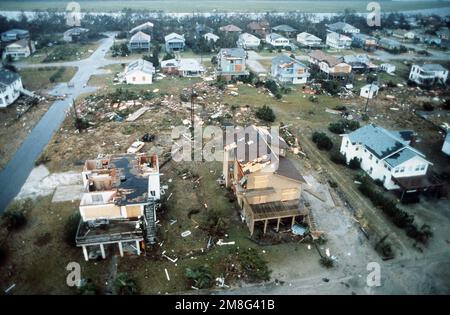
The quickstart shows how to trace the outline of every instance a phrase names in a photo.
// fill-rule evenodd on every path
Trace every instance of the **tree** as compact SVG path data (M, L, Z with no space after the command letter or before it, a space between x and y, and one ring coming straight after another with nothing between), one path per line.
M170 53L166 53L163 58L162 60L164 61L172 59L176 58L175 57L174 55Z
M336 134L343 134L345 131L345 125L342 121L338 121L340 122L330 123L328 129L332 132Z
M22 201L14 201L5 211L2 216L4 224L8 230L16 230L22 227L27 223L27 219L26 215L33 207L31 199L26 199Z
M191 282L191 286L193 286L200 289L205 289L210 288L213 284L213 280L214 278L211 271L210 267L207 265L204 265L192 268L187 268L186 271L186 276L189 280Z
M248 279L251 282L268 281L270 278L271 271L268 267L267 262L260 254L256 249L252 248L247 249L239 250L238 254L239 260L243 270L245 271L245 275Z
M336 95L339 91L340 90L340 86L339 82L338 82L334 80L328 80L323 83L323 87L325 90L327 92L332 95Z
M265 105L256 110L256 117L264 121L269 122L274 122L276 118L275 114L272 109L269 106Z
M75 239L81 217L79 212L78 211L69 216L69 217L66 222L64 228L64 237L67 244L75 247L76 245Z
M352 169L356 170L360 168L360 160L356 157L352 158L349 162L349 167Z

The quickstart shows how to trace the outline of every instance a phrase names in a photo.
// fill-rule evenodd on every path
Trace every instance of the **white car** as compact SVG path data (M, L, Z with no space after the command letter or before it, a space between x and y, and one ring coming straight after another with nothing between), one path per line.
M131 144L131 146L127 149L127 153L136 153L142 149L145 144L144 142L140 141L136 141Z

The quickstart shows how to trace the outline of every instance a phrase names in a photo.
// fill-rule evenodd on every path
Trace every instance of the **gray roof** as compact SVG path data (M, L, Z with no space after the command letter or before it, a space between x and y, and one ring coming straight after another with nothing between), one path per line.
M297 30L292 27L288 25L284 24L283 25L279 25L272 28L274 30L284 32L293 32Z
M0 68L0 88L11 84L20 78L19 74L18 74L7 69L2 68L1 70Z
M245 50L242 48L222 48L219 53L220 55L225 57L240 58L245 58L246 56Z
M285 38L285 37L279 34L275 33L270 33L269 35L268 33L268 38L269 36L270 40L275 40L281 38Z
M442 66L443 65L437 64L424 64L421 68L426 71L447 71L447 69Z
M397 47L401 46L400 42L399 42L395 40L386 38L382 38L381 40L380 38L379 44L393 46L399 46Z
M356 29L357 28L347 23L343 22L337 22L329 25L328 24L328 28L332 30L338 31L340 30L344 30L344 28L352 28Z
M128 64L127 68L126 69L126 73L137 70L142 71L146 73L152 74L155 73L155 69L152 63L148 61L141 59L139 59Z
M356 33L352 35L353 39L358 38L356 39L367 40L374 40L375 38L366 34L360 33Z
M413 158L418 155L414 152L414 151L407 147L404 148L404 149L392 155L385 159L386 162L393 167L395 167Z
M277 66L282 64L295 63L305 68L308 68L303 63L296 59L294 59L288 56L283 54L284 55L278 55L272 59L272 65L276 65Z
M419 152L409 147L408 142L403 139L395 136L403 133L399 131L393 132L373 124L369 124L354 131L348 134L349 139L353 143L359 143L365 146L365 148L375 155L377 158L382 159L388 157L395 152L400 150L406 148L413 151L417 155L423 155Z
M10 29L10 30L3 32L2 35L5 34L20 34L24 35L29 34L29 31L28 30L18 29Z

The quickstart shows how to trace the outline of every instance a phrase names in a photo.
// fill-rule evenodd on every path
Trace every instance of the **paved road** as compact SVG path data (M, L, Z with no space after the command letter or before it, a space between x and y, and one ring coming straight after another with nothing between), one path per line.
M66 83L61 83L51 90L49 94L56 95L67 95L65 99L56 101L53 104L27 137L6 166L0 173L0 213L3 211L13 198L17 195L33 168L35 160L37 159L65 118L68 110L72 104L72 100L85 93L93 92L97 88L86 86L91 75L105 73L101 68L114 63L120 63L120 60L110 60L105 58L106 53L113 42L114 34L110 33L108 38L102 39L99 48L89 57L83 60L48 64L48 66L73 66L78 67L78 70L72 79L74 86L69 88ZM19 68L28 67L42 67L42 64L16 64Z

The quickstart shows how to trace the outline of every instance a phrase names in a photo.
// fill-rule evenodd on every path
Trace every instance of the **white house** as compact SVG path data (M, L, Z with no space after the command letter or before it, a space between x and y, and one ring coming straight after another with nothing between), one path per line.
M347 23L343 22L339 22L328 25L327 26L329 31L340 33L341 33L353 34L361 32L359 31L361 30Z
M129 43L128 44L128 48L132 51L137 50L150 51L151 43L151 36L141 31L139 31L133 35L130 39Z
M257 37L251 34L247 33L244 33L240 34L237 42L237 46L246 49L255 49L259 47L260 43L260 39Z
M378 94L379 88L378 86L372 83L373 84L368 84L362 87L360 91L360 96L364 98L372 99L373 98Z
M22 58L25 58L29 56L33 53L35 52L35 47L33 41L32 41L28 39L21 39L6 46L3 53L3 58L8 58L6 57L11 56L14 60Z
M20 96L20 92L23 88L21 78L18 74L9 70L5 69L0 69L0 108L4 108L11 104Z
M183 77L195 77L202 76L206 71L204 67L198 60L194 59L181 59L179 60L175 59L166 60L161 62L161 69L164 73L171 74L176 74Z
M152 84L153 75L155 74L155 69L152 63L144 60L143 59L139 59L128 64L123 75L124 81L128 84Z
M412 81L420 85L433 85L436 83L446 84L445 83L448 77L448 70L439 64L427 64L421 65L413 64L410 71L409 78Z
M185 39L184 35L182 35L175 33L169 33L171 34L165 36L165 44L166 52L168 53L172 53L178 51L183 51L185 46Z
M327 54L320 50L312 50L308 55L310 63L318 66L321 71L329 75L334 76L343 76L351 74L352 70L352 66L346 63L340 58L336 58L335 56Z
M442 148L442 152L449 156L450 156L450 130L448 130L446 134Z
M269 33L271 34L267 34L265 39L267 44L269 44L274 47L281 47L279 48L290 46L290 42L287 38L275 33Z
M380 70L385 72L389 74L391 74L395 72L396 68L396 66L392 64L386 63L384 63L380 65Z
M322 40L318 37L313 35L306 32L302 32L297 35L297 42L301 45L307 47L317 47L321 45Z
M220 39L220 37L212 33L205 33L203 36L203 38L207 40L208 42L211 41L215 42Z
M334 32L328 32L327 35L326 40L326 44L331 47L337 49L348 49L350 48L352 43L352 39L350 37Z
M303 84L307 82L309 75L308 67L306 66L298 60L292 58L285 55L280 55L272 58L271 72L271 76L276 80L281 83L296 84Z
M348 164L355 157L360 161L361 167L372 179L382 181L385 188L391 190L408 187L413 182L417 183L426 176L428 168L432 163L426 160L423 154L410 146L411 141L414 139L414 131L390 131L376 125L370 124L342 136L340 151L345 157Z

